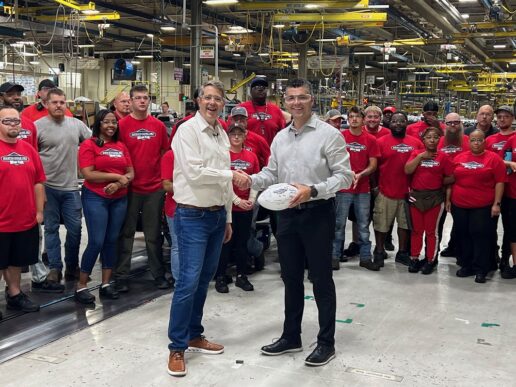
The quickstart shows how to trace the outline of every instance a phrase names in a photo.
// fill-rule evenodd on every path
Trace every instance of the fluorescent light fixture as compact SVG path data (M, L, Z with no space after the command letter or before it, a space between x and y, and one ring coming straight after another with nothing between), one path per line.
M280 78L276 79L276 81L288 81L288 79L286 78Z
M34 45L34 41L20 41L16 42L16 44L23 45Z
M247 29L241 26L237 26L233 25L234 26L230 26L225 32L227 34L237 34L246 33L250 33L254 32L253 30L249 29Z
M21 52L20 55L24 57L33 57L38 55L37 53L29 52Z
M144 59L149 59L153 58L153 55L149 55L143 54L142 55L138 55L134 56L137 58Z
M499 49L503 49L507 47L505 44L496 44L492 46L494 47L492 48Z
M189 67L192 65L189 63L184 63L183 66L185 67Z
M23 48L24 46L24 44L20 42L16 43L11 43L10 46L16 48Z
M431 79L435 79L433 80L437 79L441 79L443 77L436 76L432 76L428 78Z
M385 65L388 64L396 64L399 62L395 61L382 61L377 63Z
M220 69L219 72L224 73L232 73L235 71L231 69Z
M406 71L410 70L414 70L417 68L413 67L401 67L397 69L399 70Z
M233 56L236 57L241 57L241 54L239 53L233 53Z
M389 7L389 5L370 5L366 8L373 9L388 9Z
M427 71L414 71L414 74L421 75L426 75L430 73Z
M148 37L151 38L155 37L154 36L154 34L150 33L149 33L145 35Z
M268 56L271 54L267 53L259 53L258 56L265 56L263 57Z
M392 83L398 83L398 81L397 80L393 80L393 81L390 82Z
M366 55L373 55L376 53L369 51L364 51L360 52L354 52L355 57L356 56L363 55L365 56Z
M205 3L203 4L214 6L223 5L227 5L234 4L238 3L238 0L207 0L203 2Z
M102 23L98 24L98 27L102 29L110 28L111 26L111 24L109 23Z
M279 28L277 29L283 28L286 26L283 24L276 24L272 26L275 28Z
M307 55L315 55L316 53L316 51L312 49L307 51Z
M336 38L324 38L322 39L317 39L314 41L319 42L335 42L336 40Z
M467 19L469 19L470 15L468 14L461 14L462 18Z
M101 12L95 9L88 9L86 10L82 10L81 13L85 15L94 15L99 13Z
M459 3L464 3L473 2L477 2L477 0L459 0Z
M29 64L34 65L38 65L41 63L38 61L30 61Z
M516 65L516 62L509 62L510 65Z
M318 4L306 4L305 7L307 9L315 9L320 7L320 5Z
M167 31L169 32L174 31L177 29L173 26L162 26L159 28L163 31Z
M75 47L82 48L93 48L96 46L93 44L79 44L74 46L77 46Z
M384 77L377 77L374 79L379 80L384 80Z
M141 62L137 60L131 60L131 63L134 64L141 64Z
M450 80L446 79L440 79L439 82L444 82L442 83L447 82Z

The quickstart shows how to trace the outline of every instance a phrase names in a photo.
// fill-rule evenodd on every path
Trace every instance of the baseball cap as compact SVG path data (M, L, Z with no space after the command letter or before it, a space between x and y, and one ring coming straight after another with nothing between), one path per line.
M396 112L396 108L393 106L388 106L383 109L383 113L388 112L394 113Z
M433 101L428 101L423 107L423 112L427 112L432 111L437 112L439 111L439 107L437 103Z
M502 111L507 112L512 115L514 116L514 111L510 106L506 105L502 105L497 108L494 113L497 114Z
M232 123L228 128L228 133L233 132L231 131L239 130L243 132L244 134L246 131L246 129L238 124L236 123Z
M253 79L250 86L252 88L256 86L263 86L268 87L268 83L266 79L262 77L257 77Z
M340 111L336 109L332 109L327 112L326 117L327 120L330 119L342 118L342 115Z
M245 107L238 106L233 108L232 109L230 115L232 117L239 116L243 116L248 117L248 113Z
M52 80L48 79L45 79L41 81L38 86L38 91L40 91L44 88L56 88L56 86L54 82Z
M12 91L17 91L22 92L24 91L24 87L18 84L11 82L6 82L1 85L0 86L0 93L6 93Z

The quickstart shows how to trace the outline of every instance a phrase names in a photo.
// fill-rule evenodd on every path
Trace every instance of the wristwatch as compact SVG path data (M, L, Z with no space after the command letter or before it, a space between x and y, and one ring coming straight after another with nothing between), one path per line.
M313 198L317 197L318 193L318 191L313 184L311 187L310 185L310 197Z

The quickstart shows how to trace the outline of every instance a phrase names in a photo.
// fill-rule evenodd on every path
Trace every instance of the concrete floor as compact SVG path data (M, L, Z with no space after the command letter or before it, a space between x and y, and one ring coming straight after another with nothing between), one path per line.
M280 279L275 246L269 252L267 269L250 277L256 291L247 293L230 285L230 294L220 294L211 289L206 303L204 324L207 338L224 344L226 348L223 355L187 354L188 375L182 379L167 375L168 345L167 332L171 296L163 296L143 306L107 320L0 365L0 385L5 386L161 386L172 385L205 386L418 386L516 386L516 373L512 357L516 335L513 328L516 324L515 280L501 280L498 272L485 285L475 284L472 278L456 278L455 258L441 258L438 271L429 276L408 273L406 268L389 259L380 273L359 268L357 258L341 265L341 270L333 273L337 289L337 303L336 359L324 367L312 368L304 366L304 358L312 351L317 332L317 312L310 283L306 280L306 299L303 326L303 352L275 357L261 356L259 348L280 337L283 317L283 286Z

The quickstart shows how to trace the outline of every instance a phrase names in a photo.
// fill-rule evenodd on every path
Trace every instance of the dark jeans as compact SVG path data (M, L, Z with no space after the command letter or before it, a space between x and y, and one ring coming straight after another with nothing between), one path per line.
M115 278L126 278L130 274L130 270L134 239L139 213L142 212L141 218L147 253L149 266L152 276L156 279L164 276L165 272L170 270L170 256L164 257L162 252L161 221L163 215L164 195L164 191L160 190L149 194L140 194L129 191L128 198L128 203L126 216L120 237L120 252L115 272Z
M510 198L503 196L501 204L501 213L502 223L504 231L503 235L502 252L501 256L507 259L511 256L510 237L511 220L510 213ZM496 239L497 241L497 234L495 228Z
M486 274L491 270L494 260L494 248L496 244L494 238L496 227L496 219L491 217L491 206L469 209L462 208L452 205L452 213L457 234L457 240L460 252L459 263L462 267L473 271L478 274Z
M117 261L117 242L121 227L124 221L127 207L127 196L115 199L102 197L83 186L81 196L86 226L88 233L88 243L81 260L81 271L90 274L100 253L103 269L112 269Z
M237 211L232 211L232 226L233 232L231 240L227 243L223 245L216 276L221 276L225 275L227 267L231 257L234 257L236 264L238 274L245 274L245 271L249 256L247 248L247 243L249 238L252 219L253 211L247 211L243 212Z
M277 242L281 268L281 276L285 286L285 317L282 337L294 343L301 343L301 327L304 305L304 278L305 256L307 260L313 284L313 289L318 311L319 323L318 344L334 346L336 305L335 285L332 276L332 244L335 228L335 203L332 198L325 203L315 207L301 210L293 209L288 209L278 213Z

